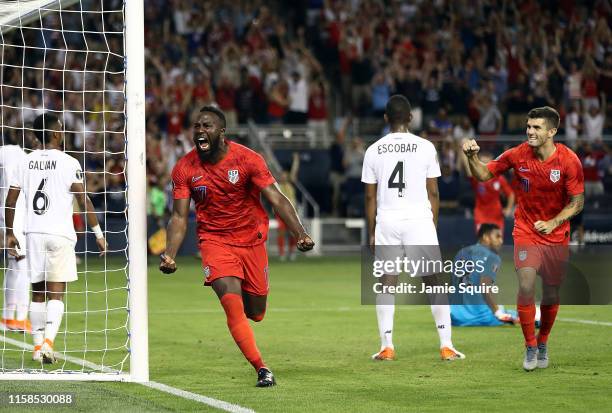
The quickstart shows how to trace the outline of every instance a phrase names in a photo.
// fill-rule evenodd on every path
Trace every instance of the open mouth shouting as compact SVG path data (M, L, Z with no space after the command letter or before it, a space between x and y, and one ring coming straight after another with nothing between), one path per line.
M196 140L197 145L200 151L205 152L206 152L210 151L211 147L211 143L208 137L204 135L200 135Z

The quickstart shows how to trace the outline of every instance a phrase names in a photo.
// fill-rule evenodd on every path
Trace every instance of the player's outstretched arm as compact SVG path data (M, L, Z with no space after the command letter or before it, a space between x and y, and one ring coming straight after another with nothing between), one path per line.
M105 255L107 250L108 245L104 237L97 218L95 209L89 197L85 192L84 184L80 183L73 183L71 186L71 190L76 198L79 205L80 210L86 212L86 217L88 225L94 233L96 238L96 242L101 256Z
M534 224L534 228L539 232L545 234L549 234L556 228L573 217L579 214L583 210L584 204L584 193L571 196L568 204L553 219L546 221L536 221Z
M484 163L478 158L478 153L480 148L474 139L471 139L464 142L463 147L463 151L467 158L468 162L469 169L473 177L480 181L485 181L490 179L494 177L493 173L491 173Z
M262 190L262 194L270 203L275 211L285 223L296 240L296 244L298 249L303 252L311 250L314 246L314 242L305 230L299 218L293 205L279 189L277 183L273 183Z
M175 258L186 234L189 212L190 198L183 199L175 199L173 202L173 211L167 227L167 237L166 250L160 257L161 260L159 268L163 273L170 274L175 272L177 268Z
M16 187L10 187L5 203L6 236L6 245L9 254L18 260L19 260L25 257L20 253L20 246L18 241L14 234L13 229L14 220L16 203L20 193L20 189Z

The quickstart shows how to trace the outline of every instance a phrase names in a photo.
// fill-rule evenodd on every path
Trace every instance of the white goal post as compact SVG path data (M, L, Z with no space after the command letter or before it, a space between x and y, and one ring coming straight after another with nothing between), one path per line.
M109 255L103 258L97 258L90 227L77 230L85 249L76 253L84 262L79 268L79 282L69 283L65 298L65 314L54 347L58 363L46 366L32 360L31 335L0 330L0 380L77 380L149 382L148 350L146 170L144 32L144 0L13 0L0 2L0 49L2 65L0 71L1 144L5 146L5 135L24 144L31 129L31 120L25 115L50 110L62 121L66 133L74 137L75 144L64 149L82 163L85 175L102 180L99 189L85 189L90 195L95 194L101 201L96 209L109 245ZM42 68L25 63L30 52L41 55ZM71 40L80 36L85 47L80 51L69 46ZM0 256L1 273L6 277L7 259L4 250L4 260ZM40 38L34 47L26 40L28 35ZM108 202L112 196L121 206L113 209ZM101 164L101 169L88 168L93 159ZM118 176L123 180L120 187L110 186ZM41 97L40 105L33 108L36 96ZM109 19L113 21L115 27L104 27ZM42 87L30 85L29 81L42 83ZM123 64L120 70L113 70L112 59L117 67ZM112 217L119 217L117 225L113 226ZM68 20L81 28L74 30ZM53 45L48 46L47 39L53 39ZM88 21L98 21L92 28ZM62 89L57 84L73 86ZM113 238L120 241L113 246ZM63 119L74 119L73 124Z

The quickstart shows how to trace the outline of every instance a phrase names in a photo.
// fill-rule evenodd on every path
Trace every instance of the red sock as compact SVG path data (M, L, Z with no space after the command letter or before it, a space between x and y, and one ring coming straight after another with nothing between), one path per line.
M279 231L279 233L277 237L277 242L279 253L280 256L284 256L284 248L285 240L284 231L282 232Z
M253 366L257 370L265 366L260 353L256 345L254 334L244 312L243 300L241 296L233 293L227 293L221 297L220 301L226 313L228 328L236 343L245 357Z
M540 305L541 315L541 323L539 333L537 339L537 344L543 343L543 344L547 343L548 337L555 321L556 316L559 308L559 304L555 304L551 305Z
M528 346L536 346L537 342L535 334L535 319L536 309L534 303L528 304L521 304L517 304L517 308L522 330L525 340L525 344Z

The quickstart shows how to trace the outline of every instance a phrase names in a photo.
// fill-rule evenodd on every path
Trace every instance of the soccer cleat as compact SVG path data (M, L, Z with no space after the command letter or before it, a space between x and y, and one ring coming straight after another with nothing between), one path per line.
M13 320L7 319L2 318L0 321L0 332L10 331Z
M54 353L53 350L53 343L50 339L45 339L40 351L42 356L42 360L44 364L53 364L56 362L56 358Z
M372 360L383 361L391 361L395 360L395 353L393 348L389 347L385 347L385 348L371 356Z
M526 346L525 357L523 363L523 368L527 371L533 371L537 366L537 354L538 348L534 346Z
M450 361L458 359L465 359L466 357L464 354L451 347L444 347L440 349L440 353L441 359L446 361Z
M25 319L26 320L12 320L13 322L10 326L11 330L14 331L31 333L31 324L29 320Z
M256 387L268 387L275 386L276 384L275 378L273 374L268 368L263 367L258 370L258 379L256 385Z
M547 344L545 343L540 343L542 344L538 344L537 363L537 367L540 368L547 368L549 363L547 351Z
M33 361L42 362L41 345L36 345L35 344L33 353L32 358Z

